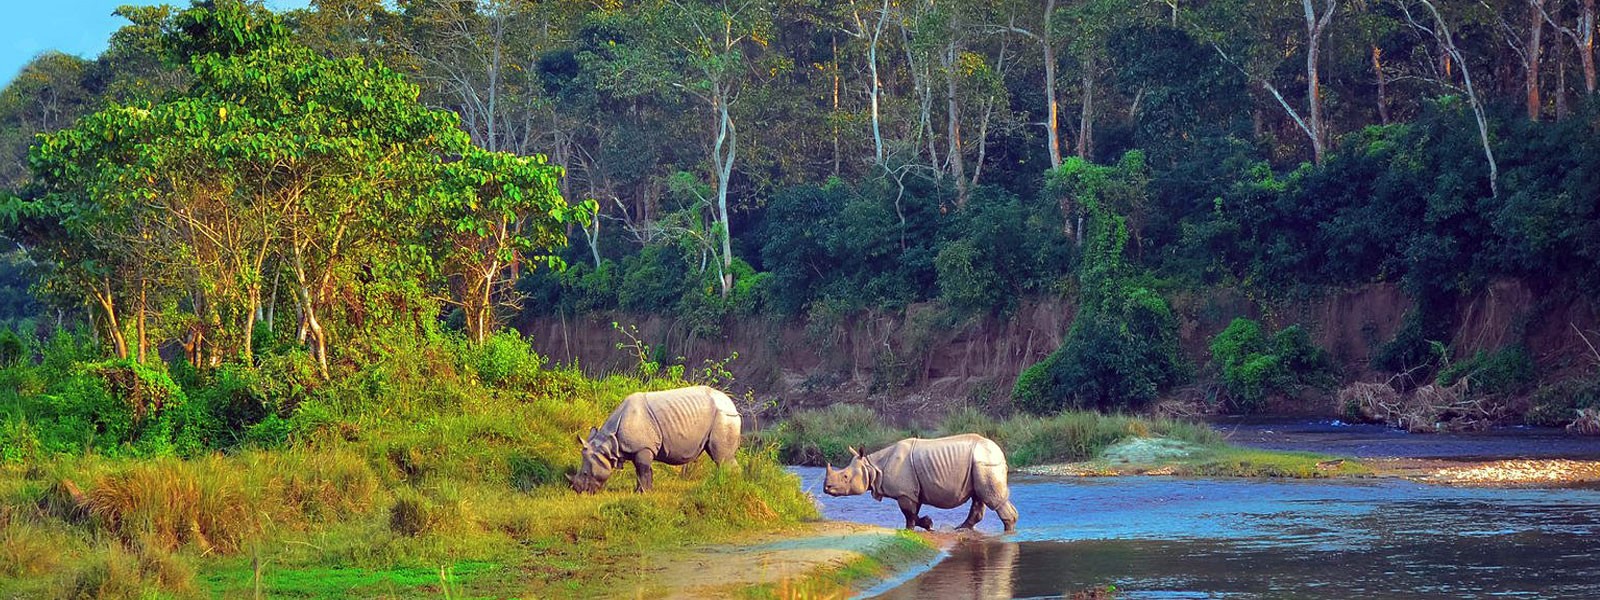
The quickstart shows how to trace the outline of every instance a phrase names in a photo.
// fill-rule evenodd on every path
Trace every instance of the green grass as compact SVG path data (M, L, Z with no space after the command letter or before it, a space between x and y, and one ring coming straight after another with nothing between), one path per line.
M1332 456L1313 453L1263 450L1228 446L1212 446L1179 463L1178 474L1200 476L1269 477L1296 478L1316 478L1346 476L1357 476L1370 474L1370 469L1353 460L1343 460Z
M762 436L780 446L780 456L792 464L820 465L827 460L838 466L848 461L848 447L862 447L871 452L907 437L935 437L960 433L979 433L997 442L1006 452L1009 465L1013 468L1052 463L1088 460L1097 457L1105 449L1123 440L1138 437L1164 437L1196 444L1220 444L1222 438L1209 426L1177 420L1071 411L1048 417L1025 415L999 421L970 408L951 413L935 431L923 432L893 429L882 424L883 420L867 408L848 405L835 405L821 410L797 412L788 422Z
M578 466L576 435L599 423L629 392L674 387L682 382L609 377L593 381L564 369L486 383L469 368L424 353L423 357L385 363L340 378L334 391L302 405L290 443L279 447L244 447L187 458L44 453L21 460L0 460L0 597L254 597L258 585L263 597L401 597L566 596L595 593L634 583L639 558L693 544L714 543L817 518L816 506L778 461L776 448L747 443L737 472L715 468L706 458L686 470L658 464L653 493L635 495L633 469L620 471L600 495L573 495L562 475Z

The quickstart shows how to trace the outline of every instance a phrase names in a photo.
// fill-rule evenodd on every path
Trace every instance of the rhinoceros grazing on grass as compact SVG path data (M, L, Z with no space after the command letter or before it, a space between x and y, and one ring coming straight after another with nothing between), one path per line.
M929 440L915 438L903 440L867 456L852 447L853 458L847 466L837 469L827 466L824 484L824 492L833 496L857 495L870 492L876 500L894 497L905 516L907 530L918 526L932 530L932 518L917 515L923 503L944 509L954 508L971 499L972 504L968 517L957 529L971 528L981 520L985 505L998 514L1008 532L1014 531L1018 513L1009 500L1006 458L996 443L980 435L964 434Z
M657 461L672 465L685 465L707 452L718 466L737 466L735 455L741 440L741 417L732 401L726 394L705 385L664 391L635 393L628 396L600 428L592 428L588 439L578 438L582 448L582 463L578 474L568 476L573 490L582 493L599 492L614 471L630 460L635 465L638 481L635 492L649 491L652 486L652 463Z

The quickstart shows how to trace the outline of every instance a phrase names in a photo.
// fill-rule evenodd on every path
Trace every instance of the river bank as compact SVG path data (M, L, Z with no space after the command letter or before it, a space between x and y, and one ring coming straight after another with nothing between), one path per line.
M823 521L802 524L787 530L759 533L737 542L696 546L645 556L633 581L607 591L600 595L646 598L705 598L730 597L813 598L849 597L853 591L917 565L928 565L951 543L949 534L912 533L886 527L843 521Z

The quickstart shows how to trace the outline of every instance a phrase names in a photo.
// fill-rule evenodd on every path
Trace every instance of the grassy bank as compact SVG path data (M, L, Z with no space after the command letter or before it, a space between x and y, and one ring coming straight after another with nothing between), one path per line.
M870 409L854 405L835 405L825 409L795 413L786 423L762 435L779 447L779 455L786 463L819 466L828 461L837 466L849 461L848 447L860 447L870 452L907 437L936 437L961 433L979 433L996 441L1006 452L1009 464L1014 469L1073 463L1070 469L1046 469L1040 472L1083 475L1151 472L1198 476L1315 477L1362 474L1363 468L1355 462L1312 453L1266 451L1233 446L1206 424L1171 419L1102 414L1093 412L1065 412L1049 417L1022 415L1001 421L969 408L949 414L938 426L924 430L907 430L890 427Z
M640 557L685 545L734 539L754 531L779 529L817 516L815 506L778 462L775 448L748 448L739 456L743 472L732 474L703 461L686 470L659 468L652 494L635 495L633 469L620 472L601 495L579 496L570 492L562 475L577 465L575 434L597 424L630 392L674 386L682 383L614 377L596 381L567 370L533 369L508 380L464 361L438 360L422 355L346 376L293 410L281 443L243 443L184 456L140 451L137 441L111 446L88 443L80 453L49 452L62 441L37 434L59 425L34 408L67 399L51 396L4 398L9 439L30 440L28 455L0 462L0 597L133 597L553 596L592 595L637 577Z
M848 447L861 447L870 452L907 437L936 437L961 433L978 433L996 441L1005 450L1009 464L1014 468L1053 463L1091 460L1111 446L1126 439L1148 437L1170 438L1192 444L1209 446L1222 444L1222 437L1208 426L1185 421L1083 412L1065 412L1049 417L1022 415L1000 421L968 407L948 415L937 427L925 430L892 428L884 424L884 420L870 409L855 405L834 405L825 409L795 413L788 421L763 436L779 446L780 457L787 463L819 466L828 461L838 466L849 460Z
M871 582L879 580L916 562L928 560L937 553L936 547L918 533L901 530L866 551L858 557L835 566L814 571L798 577L749 588L742 594L744 598L760 599L842 598L851 596L852 592Z

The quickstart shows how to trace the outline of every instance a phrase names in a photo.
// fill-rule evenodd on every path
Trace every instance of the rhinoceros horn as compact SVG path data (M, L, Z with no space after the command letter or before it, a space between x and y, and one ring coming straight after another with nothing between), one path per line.
M575 482L576 479L574 474L570 473L565 473L566 477L569 481L570 482Z

